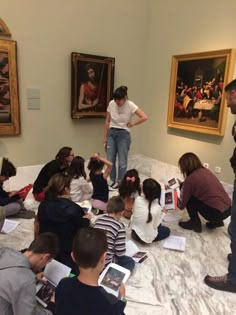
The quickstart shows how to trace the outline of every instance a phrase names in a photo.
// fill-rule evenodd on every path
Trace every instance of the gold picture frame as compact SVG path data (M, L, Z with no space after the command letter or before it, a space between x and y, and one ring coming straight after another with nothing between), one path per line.
M19 101L18 90L17 69L16 52L17 46L16 41L6 40L0 40L0 135L18 135L20 132L20 124Z
M172 61L170 85L167 125L170 128L174 128L196 132L220 136L224 135L227 118L227 108L225 102L224 86L232 80L235 58L235 49L227 49L221 50L172 56Z
M11 37L11 33L10 33L9 29L4 21L0 18L0 36L6 36Z

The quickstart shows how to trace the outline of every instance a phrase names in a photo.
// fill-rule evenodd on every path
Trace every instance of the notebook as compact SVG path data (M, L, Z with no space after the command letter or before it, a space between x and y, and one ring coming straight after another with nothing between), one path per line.
M44 272L44 277L43 279L48 282L45 284L41 283L37 284L36 289L36 299L39 303L45 307L47 307L48 303L49 303L51 298L54 293L55 289L62 278L68 277L70 274L71 270L72 269L67 266L55 260L52 260L51 262L47 264L45 269Z

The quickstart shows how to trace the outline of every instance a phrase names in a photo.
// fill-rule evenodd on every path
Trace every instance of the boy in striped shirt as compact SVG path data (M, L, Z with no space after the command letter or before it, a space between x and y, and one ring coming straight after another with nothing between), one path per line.
M107 214L104 215L96 220L95 227L99 229L104 230L106 233L108 245L108 249L106 257L106 267L109 263L113 262L123 267L132 271L135 265L134 261L130 256L125 256L126 248L126 233L124 224L120 220L122 216L122 212L124 211L124 203L120 196L115 196L110 198L107 205Z

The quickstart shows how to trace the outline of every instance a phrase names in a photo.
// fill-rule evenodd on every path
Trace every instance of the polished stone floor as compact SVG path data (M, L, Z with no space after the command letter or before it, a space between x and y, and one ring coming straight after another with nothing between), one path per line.
M126 293L128 301L126 312L127 315L157 315L161 314L168 315L176 314L187 315L216 315L231 315L236 314L236 294L217 291L210 288L204 284L203 279L206 274L217 275L224 275L227 271L227 255L229 251L230 242L227 232L228 221L223 228L219 228L213 231L208 230L203 225L203 232L200 234L190 231L183 230L178 226L177 222L167 222L163 224L170 227L173 235L178 235L185 236L187 240L185 253L162 249L163 241L147 246L139 246L139 248L148 251L149 259L145 261L142 265L136 267L134 272L128 281L126 287ZM7 235L0 234L0 247L7 246L20 249L28 246L33 237L33 219L27 220L20 219L21 223L16 229ZM129 229L127 223L127 238L129 238ZM182 213L186 219L186 212Z

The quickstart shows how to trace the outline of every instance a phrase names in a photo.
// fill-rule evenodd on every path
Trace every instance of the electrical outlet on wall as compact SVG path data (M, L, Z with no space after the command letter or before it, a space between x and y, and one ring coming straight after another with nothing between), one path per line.
M215 173L219 173L217 174L221 173L221 167L217 166L215 168Z
M209 169L209 163L204 162L203 165L205 168Z

